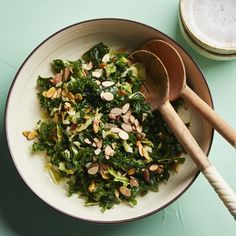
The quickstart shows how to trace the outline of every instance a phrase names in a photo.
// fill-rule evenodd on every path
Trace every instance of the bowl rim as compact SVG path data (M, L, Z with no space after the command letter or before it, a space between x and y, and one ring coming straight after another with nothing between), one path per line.
M27 186L38 198L44 202L53 209L57 210L59 212L78 220L82 220L87 222L99 224L116 224L132 222L132 221L139 220L152 215L162 210L173 203L175 201L190 187L199 175L200 171L198 169L195 175L189 183L189 184L184 187L182 191L166 204L154 210L136 217L133 217L129 219L117 220L108 221L98 220L94 220L86 219L82 217L77 217L54 206L52 206L47 200L43 199L30 188L22 175L21 175L19 170L15 163L9 143L9 135L7 131L7 122L8 118L7 116L8 112L7 111L9 107L9 101L11 96L12 90L14 86L19 74L24 66L37 50L45 43L56 35L66 30L76 26L82 25L87 23L107 21L117 21L130 23L145 27L153 31L158 32L166 37L178 45L194 64L202 76L203 81L202 81L205 85L208 92L209 97L212 108L214 109L213 99L207 82L201 70L195 61L189 53L179 44L173 39L161 31L152 26L133 20L122 18L104 17L106 18L95 18L86 20L71 24L62 28L61 28L54 33L47 37L32 50L24 60L19 68L16 73L9 89L5 106L4 115L4 131L10 156L13 163L18 173L23 181ZM212 146L214 134L214 131L211 127L211 135L208 149L206 155L208 156L210 152Z

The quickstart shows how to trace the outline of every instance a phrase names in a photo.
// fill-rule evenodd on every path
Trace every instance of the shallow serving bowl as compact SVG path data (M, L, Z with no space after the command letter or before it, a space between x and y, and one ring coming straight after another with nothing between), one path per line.
M20 175L32 191L45 202L56 209L66 214L76 218L94 222L105 223L111 223L126 222L146 216L156 212L164 208L174 201L183 193L184 193L193 182L199 173L195 165L187 155L186 160L178 173L173 175L169 180L167 184L162 184L158 193L150 192L145 196L138 199L138 205L134 207L123 204L118 205L104 213L96 206L90 207L84 207L84 200L80 199L76 196L68 197L65 189L60 185L55 185L48 173L44 171L44 157L40 155L32 155L30 149L31 143L22 136L22 131L34 128L37 121L40 120L40 112L39 105L36 94L36 80L38 75L47 76L51 74L50 63L52 60L57 58L74 60L79 58L87 49L101 41L114 48L126 47L130 50L138 49L146 42L152 39L157 38L165 40L170 43L178 50L182 57L186 67L188 82L197 93L212 107L212 102L210 92L206 82L201 72L198 67L188 54L175 42L167 36L155 29L143 24L127 20L117 19L98 19L75 24L59 31L51 36L39 45L27 58L17 73L9 93L6 109L5 122L6 134L10 152L14 163ZM189 110L191 118L191 131L205 153L209 153L212 140L213 131L208 125L191 107Z

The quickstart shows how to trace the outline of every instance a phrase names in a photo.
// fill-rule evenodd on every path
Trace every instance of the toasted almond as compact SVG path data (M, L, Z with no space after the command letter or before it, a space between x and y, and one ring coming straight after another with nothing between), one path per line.
M137 126L136 129L138 133L142 133L143 127L141 126Z
M23 131L22 134L27 138L30 132L31 131Z
M94 181L92 181L88 188L89 193L90 192L92 192L96 189L96 185Z
M64 107L65 110L70 110L71 108L71 104L69 102L65 102Z
M129 118L131 123L134 124L136 119L135 118L132 114Z
M122 114L122 109L118 108L113 108L110 112L110 114L114 114L114 115L118 116Z
M81 94L79 93L77 93L74 95L74 99L77 101L81 101L83 98Z
M138 179L132 178L131 178L129 182L131 187L138 187L139 185L138 181L136 180Z
M95 135L99 130L99 128L100 120L95 118L93 122L93 128Z
M90 167L87 172L89 173L87 174L94 175L98 172L99 167L97 166L92 166L94 167Z
M101 150L102 149L98 148L94 151L95 155L99 155L101 151ZM96 142L95 145L96 147Z
M126 123L122 123L121 126L124 131L128 132L132 132L133 130L132 126L131 125Z
M119 190L115 189L115 195L118 199L119 197Z
M114 99L114 95L110 92L102 92L100 95L100 97L104 100L108 101L112 101Z
M106 156L113 156L114 155L114 151L110 145L107 145L104 151Z
M129 137L128 133L126 131L122 130L118 133L118 134L121 139L123 140L127 140Z
M114 127L117 127L117 125L112 123L106 123L105 126L107 129L110 129Z
M105 63L109 62L110 58L110 57L109 53L108 53L104 55L102 59L102 62Z
M32 140L37 137L37 132L34 130L30 132L27 137L28 140Z
M114 133L118 133L122 130L120 128L116 127L112 127L110 131Z
M85 138L84 141L86 144L92 144L92 142L87 138Z
M96 78L100 78L102 76L103 70L101 69L96 69L96 70L92 72L92 76Z
M85 166L88 170L91 166L93 164L90 162L89 162L85 164Z
M115 149L117 145L118 144L113 142L111 145L113 149Z
M157 170L159 166L156 164L152 164L149 168L150 171L156 171Z
M55 87L51 87L46 93L46 97L49 98L51 98L55 92L56 91Z
M110 179L111 178L109 174L101 173L102 178L105 179Z
M105 154L105 159L108 160L110 159L110 156L106 155Z
M125 114L127 113L130 107L130 103L126 103L122 108L122 113Z
M136 118L134 124L137 128L139 125L139 120L137 119Z
M117 116L113 114L109 113L111 114L108 115L111 120L116 120Z
M92 62L91 61L87 63L82 65L83 69L87 70L91 70L93 66Z
M129 175L132 175L136 173L136 169L134 168L130 169L127 171L128 176Z
M131 196L131 192L130 189L126 188L128 187L121 186L119 189L122 195L127 196L125 197L130 197Z
M147 117L148 114L147 113L143 113L142 116L142 121L144 121Z
M113 81L103 81L102 84L102 86L107 87L109 87L115 84L115 82Z
M96 143L98 148L102 148L102 139L99 139Z
M75 99L74 95L70 92L67 93L67 98L71 101L73 101Z
M144 159L150 160L150 157L148 152L146 148L143 147L142 150L143 156L146 158Z
M97 85L101 85L101 81L97 80L95 81Z
M157 171L158 174L161 174L164 170L164 166L163 165L159 165Z

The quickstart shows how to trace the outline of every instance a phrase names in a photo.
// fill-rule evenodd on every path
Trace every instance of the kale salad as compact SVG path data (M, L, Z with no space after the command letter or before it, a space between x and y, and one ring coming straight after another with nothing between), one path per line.
M23 135L29 140L34 140L32 147L33 152L45 152L46 168L49 172L54 182L58 184L62 182L66 183L69 195L76 194L85 199L85 206L99 205L103 211L111 208L115 205L125 201L132 206L137 204L136 196L142 196L151 191L158 191L158 187L161 182L167 182L171 174L176 172L179 165L185 161L183 156L184 150L163 120L159 112L152 112L149 106L145 101L145 97L142 92L142 81L145 77L145 69L138 63L132 64L124 50L115 50L110 48L103 43L99 43L83 54L82 58L74 61L55 59L52 63L53 76L47 78L39 76L37 80L38 97L41 108L44 112L44 116L37 124L35 129L31 131L24 131ZM172 104L177 109L182 105L180 100Z

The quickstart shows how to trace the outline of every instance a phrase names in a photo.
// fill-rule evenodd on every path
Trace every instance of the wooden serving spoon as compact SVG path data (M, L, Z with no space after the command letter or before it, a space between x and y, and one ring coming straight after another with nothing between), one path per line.
M146 79L144 82L144 94L152 110L159 110L168 126L169 126L186 151L192 158L195 163L199 169L204 175L206 177L230 212L236 220L236 196L232 189L228 185L224 180L199 146L189 131L172 106L169 101L169 82L167 70L159 58L154 54L149 51L143 50L139 50L130 54L130 59L134 61L139 62L145 67L146 71Z
M194 92L186 83L186 75L184 63L180 55L176 49L171 45L165 41L156 39L149 42L144 45L142 49L150 51L160 58L163 63L164 64L169 75L170 90L169 91L169 100L172 101L179 97L181 97L187 101L198 110L214 129L215 129L232 145L236 148L236 131L218 115L215 111Z

